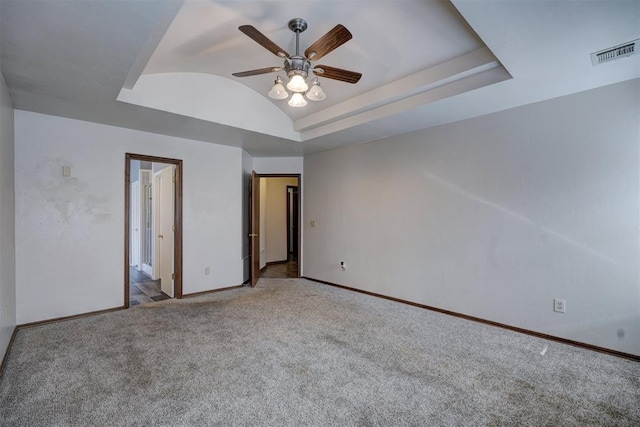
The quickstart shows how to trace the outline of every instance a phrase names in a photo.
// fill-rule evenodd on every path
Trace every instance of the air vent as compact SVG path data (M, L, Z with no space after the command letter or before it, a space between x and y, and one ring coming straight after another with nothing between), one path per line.
M610 48L597 52L591 54L592 65L595 66L600 64L636 54L638 45L640 42L640 38L627 43L623 44Z

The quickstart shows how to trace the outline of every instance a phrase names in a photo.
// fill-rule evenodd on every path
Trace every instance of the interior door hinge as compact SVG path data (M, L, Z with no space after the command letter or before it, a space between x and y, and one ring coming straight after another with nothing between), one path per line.
M176 229L175 225L172 225L172 230L174 233Z
M171 278L173 280L175 280L175 273L172 273Z

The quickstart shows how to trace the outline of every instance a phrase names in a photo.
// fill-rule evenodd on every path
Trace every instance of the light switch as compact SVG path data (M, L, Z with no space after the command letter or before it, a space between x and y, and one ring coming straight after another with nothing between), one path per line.
M62 176L65 177L70 177L71 175L71 168L67 166L63 166L65 167L62 167Z
M311 220L310 222L310 226L311 228L315 228L316 224L315 220Z

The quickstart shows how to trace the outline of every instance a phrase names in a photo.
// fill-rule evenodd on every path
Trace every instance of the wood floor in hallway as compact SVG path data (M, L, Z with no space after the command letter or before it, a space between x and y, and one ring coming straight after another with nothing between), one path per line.
M153 280L143 273L132 266L130 269L130 289L129 302L130 306L154 302L171 298L162 292L160 286L160 280Z
M292 257L288 262L284 263L271 264L266 266L266 270L261 273L260 277L265 278L298 278L298 266L297 259Z

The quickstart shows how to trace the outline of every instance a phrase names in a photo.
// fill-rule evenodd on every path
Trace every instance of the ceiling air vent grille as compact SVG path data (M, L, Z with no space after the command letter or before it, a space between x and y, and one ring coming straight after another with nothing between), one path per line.
M623 44L610 48L597 52L591 53L591 60L593 66L621 58L626 57L633 55L637 53L637 46L640 41L640 38L627 43Z

